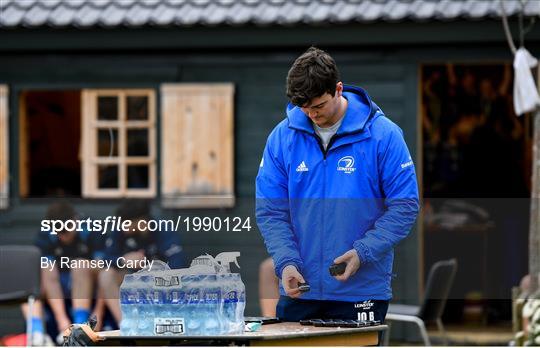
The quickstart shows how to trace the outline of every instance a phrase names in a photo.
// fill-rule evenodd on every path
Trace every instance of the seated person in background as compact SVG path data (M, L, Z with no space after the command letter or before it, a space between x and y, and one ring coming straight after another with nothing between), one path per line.
M41 268L41 282L42 296L50 307L56 323L56 328L60 334L72 323L78 324L86 322L90 316L92 301L94 297L94 289L97 282L97 269L89 268L65 268L60 262L62 257L67 257L71 260L83 259L88 260L103 258L103 236L85 230L72 232L63 230L54 235L49 231L40 231L36 240L36 244L41 251L42 257L46 257L51 261L56 261L53 267ZM49 205L45 219L50 220L58 220L65 221L78 219L77 213L66 200ZM43 333L43 326L42 322L43 310L41 302L37 300L32 314L33 320L33 333ZM98 300L94 311L97 316L101 316L105 305ZM68 308L72 308L70 317ZM55 336L56 332L48 332Z
M138 268L118 268L117 260L122 256L126 262L141 261L145 258L149 260L160 260L166 262L172 268L183 268L183 258L179 235L176 231L160 230L156 231L141 230L139 221L147 221L151 220L149 202L142 200L131 200L123 203L117 210L116 215L123 220L131 220L130 228L126 231L111 231L105 243L105 258L112 261L112 267L108 270L101 271L99 277L99 285L105 298L105 303L119 325L121 318L121 313L119 299L119 288L126 273L138 271ZM140 225L147 226L144 222Z
M279 293L279 280L275 274L273 259L270 257L261 262L259 269L259 295L261 314L264 317L276 317L276 307L280 296Z

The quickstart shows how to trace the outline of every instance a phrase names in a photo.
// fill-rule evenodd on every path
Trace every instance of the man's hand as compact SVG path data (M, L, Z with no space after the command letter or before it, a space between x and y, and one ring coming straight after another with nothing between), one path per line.
M287 265L283 270L282 275L282 282L284 289L288 296L292 298L299 298L302 292L298 288L298 283L305 283L305 281L301 274L298 271L295 266L291 265Z
M344 262L346 263L346 268L343 274L335 276L334 278L341 281L345 281L351 276L355 274L359 268L361 264L360 259L355 249L351 249L345 253L334 260L335 265L336 264Z

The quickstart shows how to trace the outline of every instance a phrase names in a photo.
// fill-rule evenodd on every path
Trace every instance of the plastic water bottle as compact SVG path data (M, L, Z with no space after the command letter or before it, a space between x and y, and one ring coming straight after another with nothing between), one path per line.
M234 274L235 280L237 285L235 286L238 290L239 295L237 304L236 309L236 328L235 333L240 333L240 334L244 331L245 319L244 315L246 303L246 297L245 286L241 279L240 274Z
M151 276L147 275L142 275L137 282L137 287L136 285L137 293L138 315L140 319L137 326L137 335L146 336L153 335L153 330L155 314L153 308L153 291L152 280Z
M216 255L215 260L219 263L221 270L220 272L223 276L223 282L222 286L223 292L224 319L227 323L227 333L231 334L238 333L242 333L244 329L245 290L245 287L241 279L240 274L236 273L231 273L231 263L234 263L238 267L240 267L236 259L240 256L240 252L224 252Z
M186 276L186 312L187 316L186 325L186 330L188 335L203 335L203 322L204 318L202 317L200 309L201 299L200 283L201 276L194 275Z
M232 319L234 311L233 307L234 303L235 294L231 280L231 274L224 274L220 277L222 296L222 312L223 324L225 333L231 333L232 325Z
M169 295L169 290L172 277L168 279L166 277L162 277L158 275L154 275L154 283L152 301L152 307L154 314L154 319L152 323L152 333L157 335L160 334L165 334L168 332L168 328L159 320L173 317L172 316Z
M217 317L219 321L220 328L219 330L220 334L229 334L229 325L225 310L225 289L227 285L228 278L227 275L220 274L216 276L216 289L219 294L219 300L215 309L217 313L216 317Z
M203 277L201 287L204 293L204 299L202 311L204 318L204 335L216 335L222 333L222 321L219 308L221 300L221 290L218 283L216 275L207 275Z
M226 324L226 331L228 334L233 333L233 317L236 296L236 292L234 288L234 285L232 281L232 274L226 274L222 276L224 277L223 282L222 288L223 294L223 314L224 320Z
M185 297L182 289L181 276L170 272L157 272L153 274L154 276L154 294L153 298L154 320L154 326L153 331L154 335L177 335L185 333L185 325L184 321L185 315L184 310L186 305L182 303Z
M136 328L138 324L138 317L137 302L136 297L137 295L135 287L135 277L132 275L126 275L124 278L120 288L120 303L122 318L120 325L121 334L126 336L135 335L136 333Z
M241 279L239 274L235 273L231 273L230 276L232 286L231 287L232 291L230 311L230 316L229 320L231 320L230 333L242 333L244 329L244 321L245 299L245 287Z
M187 300L186 295L185 282L187 281L185 276L177 276L178 283L171 286L168 293L168 305L171 317L176 319L174 321L183 326L180 328L181 334L186 332L185 326L187 318Z

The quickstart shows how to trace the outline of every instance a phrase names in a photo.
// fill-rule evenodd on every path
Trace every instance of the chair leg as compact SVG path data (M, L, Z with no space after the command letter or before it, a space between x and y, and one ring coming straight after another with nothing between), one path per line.
M423 320L420 319L414 322L418 325L425 347L426 346L431 346L431 345L427 332L425 325L423 321Z
M33 309L35 300L34 296L29 296L28 299L28 312L26 322L27 334L26 343L27 341L27 346L32 346L32 330L33 332L32 323Z
M438 329L442 336L443 340L443 344L446 346L450 345L449 344L448 338L445 330L441 319L439 317L436 321L436 322Z
M388 321L384 323L388 326L387 330L383 333L383 345L385 346L389 346L390 335L391 327L391 323L392 322Z

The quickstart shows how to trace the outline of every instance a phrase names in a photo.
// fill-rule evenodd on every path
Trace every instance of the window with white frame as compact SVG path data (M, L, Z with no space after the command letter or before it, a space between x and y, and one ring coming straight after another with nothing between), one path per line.
M154 90L148 89L131 89L107 90L94 89L82 91L82 145L81 149L82 173L82 196L94 198L146 197L154 197L156 193L156 111Z

